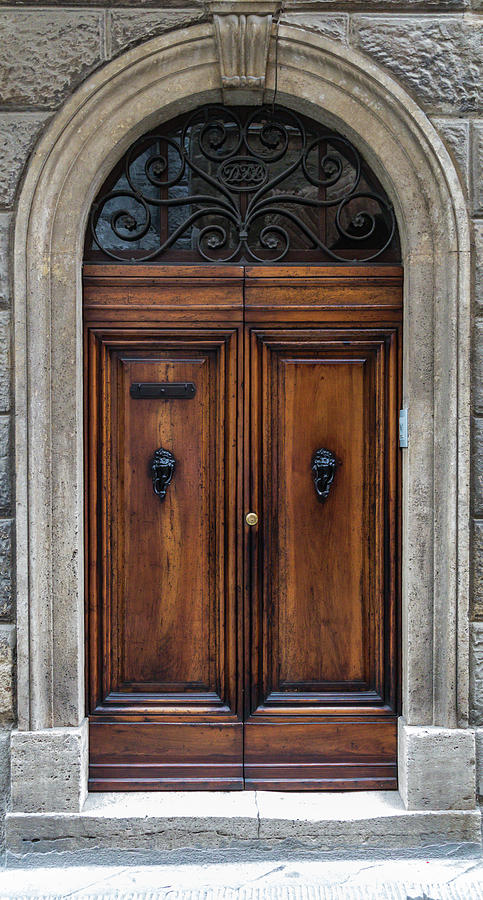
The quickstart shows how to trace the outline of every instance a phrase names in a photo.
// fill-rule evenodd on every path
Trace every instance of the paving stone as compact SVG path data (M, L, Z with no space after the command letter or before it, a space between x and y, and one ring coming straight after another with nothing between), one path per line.
M477 121L472 124L471 159L472 157L472 189L473 211L477 214L483 214L483 122Z
M48 121L49 115L45 113L18 113L0 113L0 206L8 207L13 203L18 182L29 154L43 125Z
M330 15L325 15L305 13L288 13L283 16L283 23L299 26L333 40L347 42L348 30L348 14Z
M130 46L153 37L164 32L178 28L185 27L205 17L204 9L190 8L192 9L177 9L153 11L145 10L113 10L111 14L111 48L113 55Z
M460 174L463 186L468 190L469 180L469 140L470 126L468 121L458 121L453 119L441 118L434 118L433 123L446 145L455 163Z
M71 9L57 10L40 9L35 10L10 8L3 13L0 22L0 93L3 105L27 105L51 108L57 107L102 59L104 42L103 30L104 18L100 11L75 10Z
M12 569L12 546L13 524L13 520L0 520L0 618L5 619L11 619L13 608Z
M0 311L0 414L9 411L10 407L10 313L7 311Z
M451 114L478 111L481 101L481 42L483 34L482 22L477 17L465 18L454 16L412 16L406 15L387 17L380 16L354 15L351 24L351 35L354 46L366 53L395 76L427 110Z
M331 864L320 864L312 881L307 878L307 870L312 864L302 864L286 855L259 863L255 874L250 862L236 866L224 863L227 884L222 884L218 874L223 867L208 864L194 872L189 868L187 877L181 874L184 867L169 865L145 867L135 866L125 868L85 866L65 870L59 853L56 866L55 856L41 869L8 869L0 875L2 895L13 900L32 898L39 900L56 900L69 895L55 891L55 885L62 884L75 887L73 894L77 900L185 900L479 900L481 896L481 867L476 860L445 860L443 865L434 859L425 861L423 868L413 861L379 862L375 860L367 861L365 867L351 861L338 862L336 872ZM216 887L204 884L210 876L217 880ZM271 883L271 872L281 873L275 882ZM442 877L440 881L430 880L436 872ZM358 876L360 868L366 873L364 880ZM178 883L192 881L192 885L180 887ZM168 882L170 886L157 887Z
M9 416L0 416L0 514L10 512L12 494L11 485L12 474L10 455L10 420Z

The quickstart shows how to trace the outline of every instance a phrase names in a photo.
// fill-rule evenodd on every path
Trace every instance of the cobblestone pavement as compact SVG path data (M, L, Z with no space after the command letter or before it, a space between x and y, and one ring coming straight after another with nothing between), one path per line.
M397 860L386 861L274 862L257 862L196 865L109 866L58 867L3 870L0 874L0 898L66 898L120 900L250 900L386 900L469 900L483 898L483 862L475 859Z

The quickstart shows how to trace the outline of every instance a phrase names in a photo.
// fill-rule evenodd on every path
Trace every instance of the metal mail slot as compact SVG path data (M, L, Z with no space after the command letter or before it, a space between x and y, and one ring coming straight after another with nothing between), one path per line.
M152 382L148 383L132 383L130 387L130 394L132 398L139 399L190 399L194 397L196 393L196 387L194 383L187 382L177 383L157 383Z

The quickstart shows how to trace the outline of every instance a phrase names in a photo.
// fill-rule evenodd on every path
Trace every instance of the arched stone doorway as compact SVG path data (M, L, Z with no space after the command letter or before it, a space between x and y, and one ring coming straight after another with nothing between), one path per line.
M17 465L18 677L19 730L12 735L12 807L18 812L80 811L85 797L87 769L84 704L83 606L81 285L80 276L83 237L90 204L108 172L136 137L170 117L239 90L239 102L246 102L247 74L226 73L220 25L208 23L163 36L124 55L90 78L54 119L31 160L21 195L16 229ZM399 227L405 272L404 403L410 410L410 441L403 468L403 558L402 569L403 717L400 721L399 784L405 806L411 809L467 809L458 820L465 834L476 838L474 734L467 726L468 680L469 260L468 224L461 189L449 157L426 117L402 90L380 70L351 51L292 26L280 26L278 54L278 102L317 118L321 116L359 147L393 202ZM267 100L274 85L273 42L266 70ZM15 810L7 820L13 840L19 826ZM264 77L255 87L263 95Z

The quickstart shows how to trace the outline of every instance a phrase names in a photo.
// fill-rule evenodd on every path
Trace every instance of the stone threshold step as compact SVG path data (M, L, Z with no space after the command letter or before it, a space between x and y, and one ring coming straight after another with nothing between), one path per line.
M6 813L7 864L16 865L29 856L40 866L50 854L82 855L87 859L102 853L107 861L110 851L132 854L137 861L143 853L183 857L204 852L211 854L249 854L253 857L291 853L322 856L407 852L413 855L478 854L481 850L481 816L479 810L405 810L398 792L291 793L257 792L218 792L122 793L90 794L81 812Z

